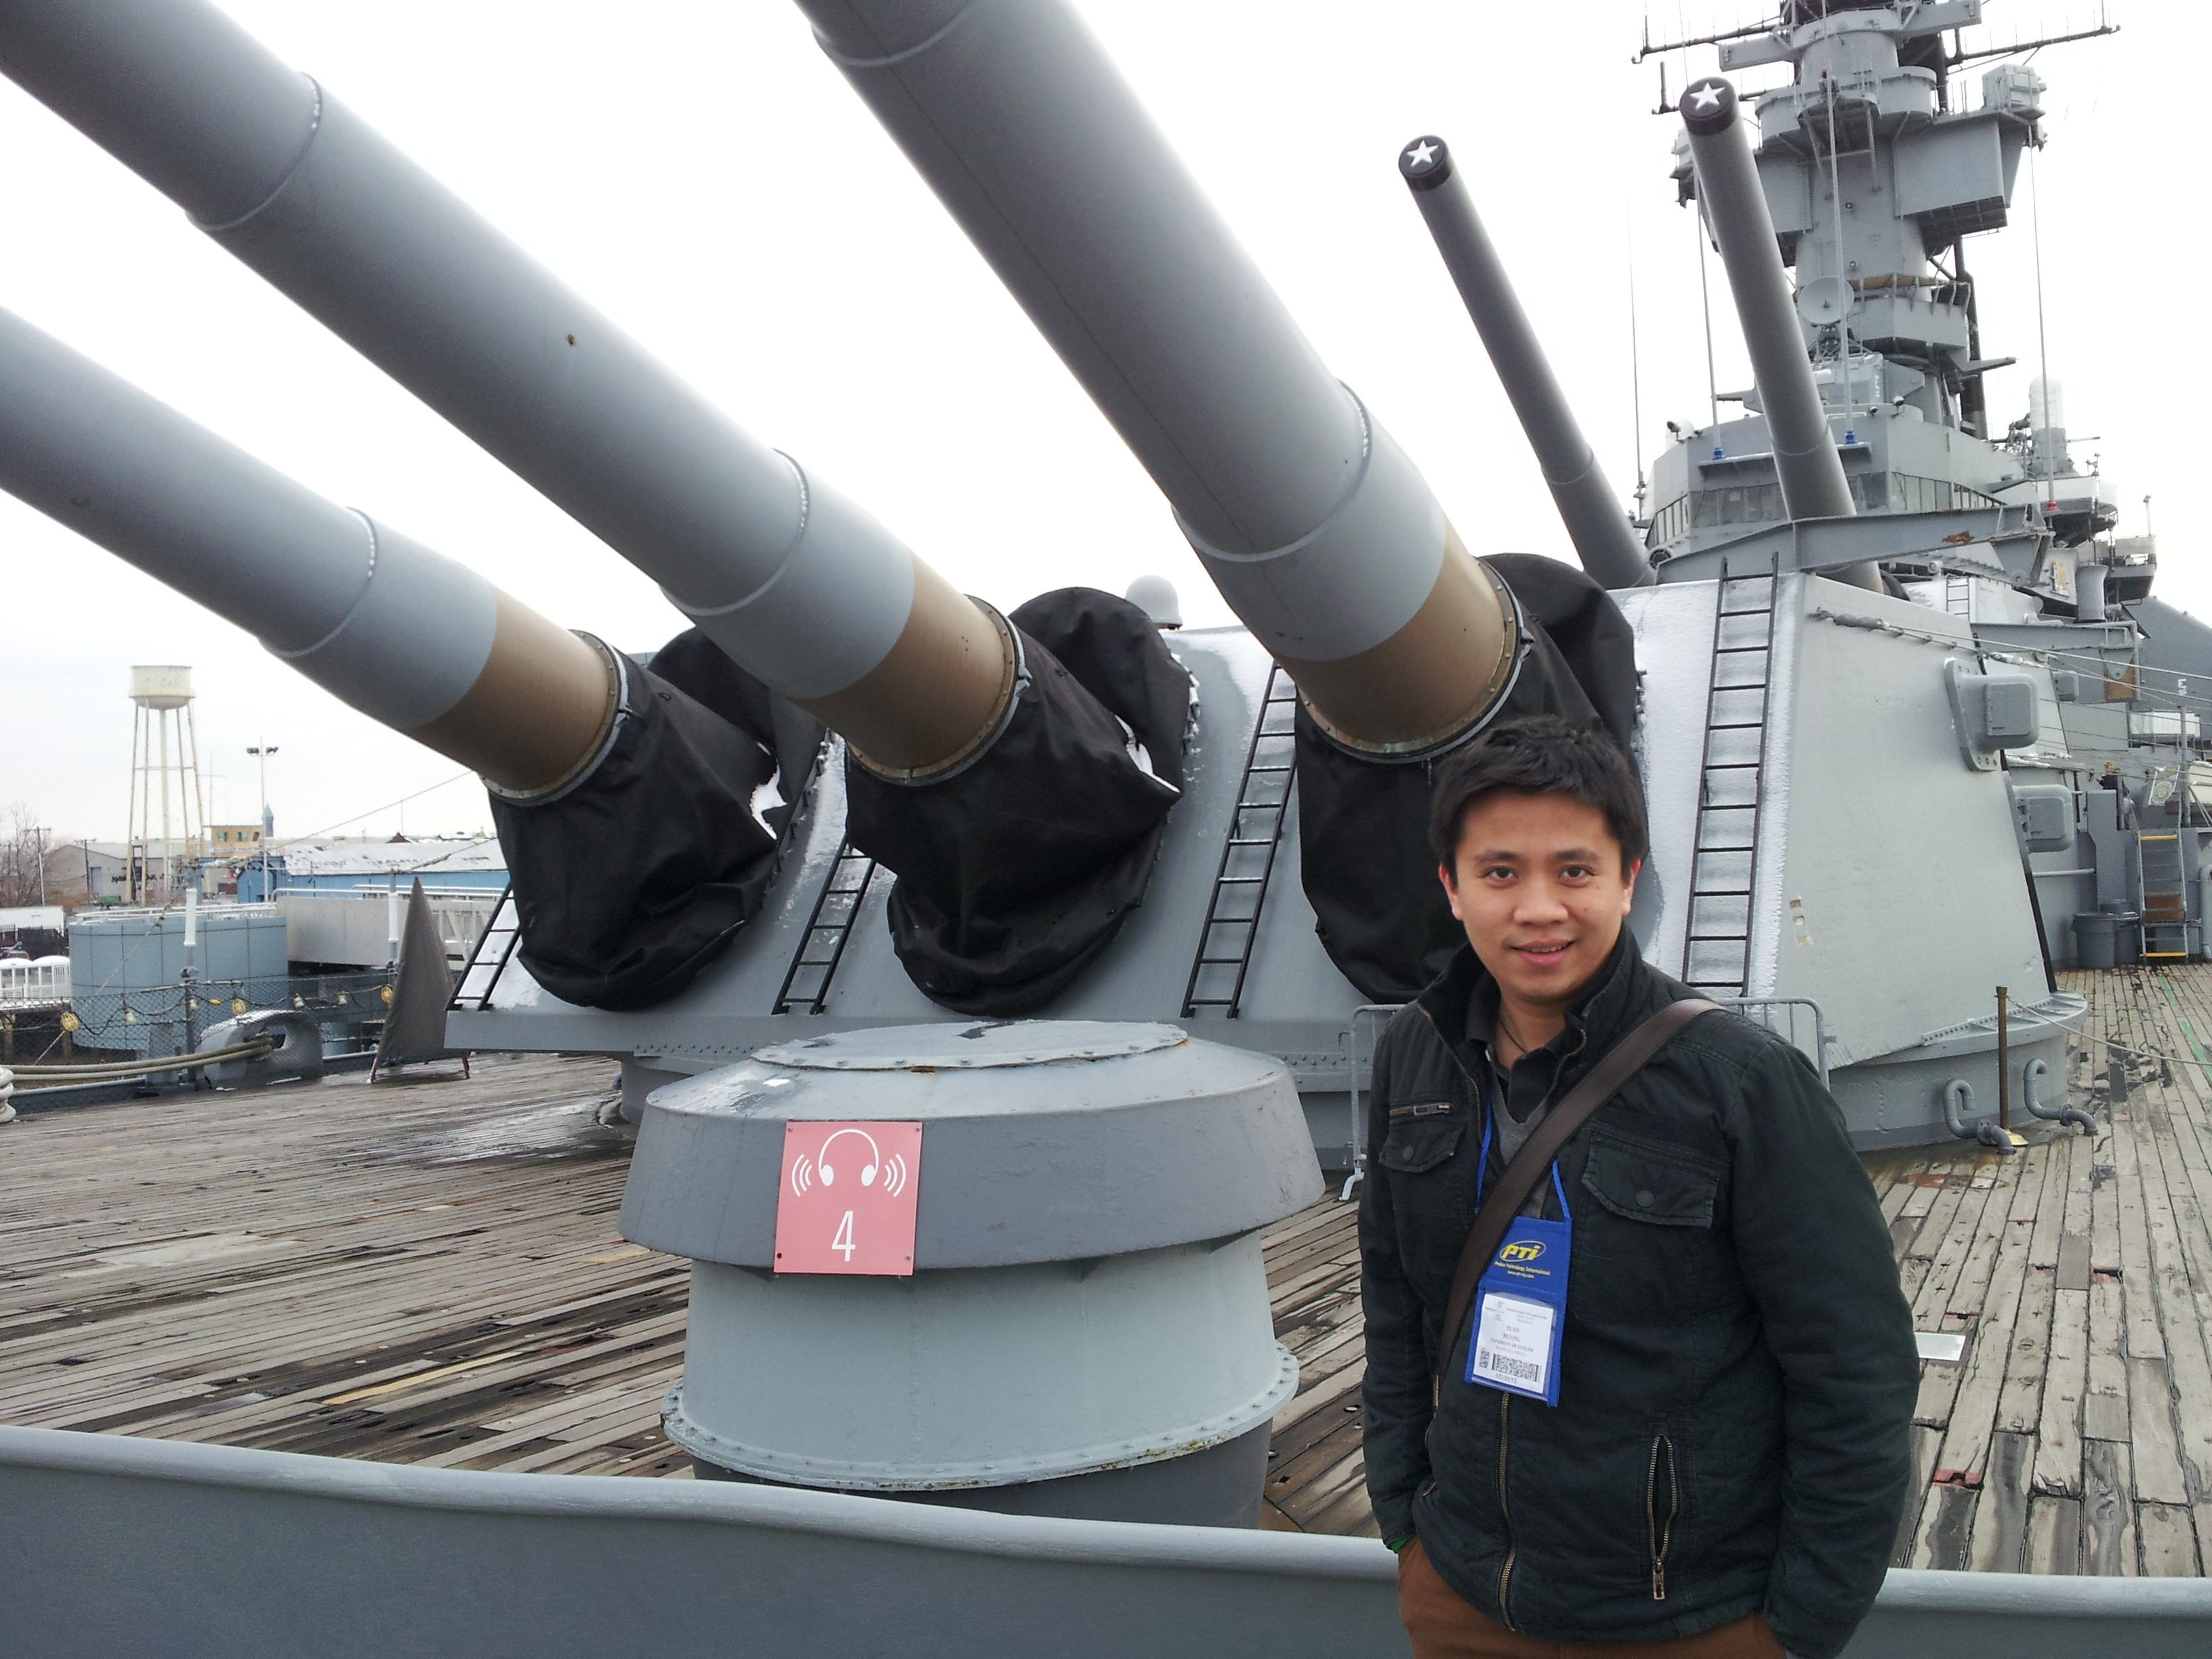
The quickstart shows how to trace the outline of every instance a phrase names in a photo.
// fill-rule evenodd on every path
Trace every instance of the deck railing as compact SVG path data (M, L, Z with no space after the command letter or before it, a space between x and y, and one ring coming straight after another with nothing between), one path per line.
M71 998L70 960L64 955L39 958L0 960L0 1011L24 1011L65 1006Z

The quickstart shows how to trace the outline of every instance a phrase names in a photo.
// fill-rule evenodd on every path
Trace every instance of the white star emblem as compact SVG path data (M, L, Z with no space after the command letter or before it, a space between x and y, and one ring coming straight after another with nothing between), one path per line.
M1407 159L1414 167L1424 167L1431 165L1437 155L1437 148L1425 139L1407 152Z
M1713 81L1692 88L1690 95L1694 108L1702 112L1712 111L1718 108L1722 100L1723 83Z

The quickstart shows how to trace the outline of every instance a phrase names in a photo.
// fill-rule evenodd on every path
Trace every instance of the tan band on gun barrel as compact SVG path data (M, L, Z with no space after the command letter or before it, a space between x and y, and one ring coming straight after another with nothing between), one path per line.
M1477 723L1509 686L1518 644L1513 604L1496 574L1470 555L1448 524L1443 558L1432 591L1414 615L1389 638L1355 655L1331 661L1282 660L1317 722L1345 746L1382 755L1419 752L1448 741Z
M407 734L468 767L505 790L539 793L564 781L598 754L616 713L619 692L615 666L594 645L559 626L500 591L492 651L475 682L452 709Z
M882 661L854 684L826 696L796 702L846 738L850 749L873 770L903 781L921 782L963 762L998 732L1015 690L1015 652L1008 625L965 595L916 558L912 608L901 634Z

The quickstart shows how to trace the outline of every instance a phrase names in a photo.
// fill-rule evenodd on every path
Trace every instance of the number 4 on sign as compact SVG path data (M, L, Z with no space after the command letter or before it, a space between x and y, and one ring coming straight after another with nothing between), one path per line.
M778 1273L820 1273L909 1277L915 1270L922 1125L911 1121L793 1120L786 1122L783 1167L775 1218L774 1266Z

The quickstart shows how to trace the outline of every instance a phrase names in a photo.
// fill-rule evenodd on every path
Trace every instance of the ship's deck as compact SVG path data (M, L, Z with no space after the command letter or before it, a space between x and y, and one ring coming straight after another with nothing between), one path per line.
M657 1408L682 1364L685 1265L626 1243L614 1232L629 1140L595 1121L615 1070L599 1060L483 1059L472 1081L432 1066L370 1086L358 1075L241 1095L189 1095L27 1115L0 1137L0 1420L473 1468L683 1476L690 1462L660 1436ZM1960 1145L1884 1160L1875 1175L1920 1328L1966 1338L1959 1363L1926 1362L1915 1439L1921 1492L1899 1540L1901 1564L2047 1572L2198 1574L2212 1540L2212 965L2067 976L2092 1001L2073 1096L2099 1117L2099 1138L2044 1132L2014 1158ZM1302 1361L1301 1390L1276 1420L1267 1524L1321 1532L1371 1532L1359 1453L1360 1320L1352 1208L1326 1201L1271 1229L1266 1253L1279 1334ZM2128 1097L2110 1099L2106 1043L2125 1051Z

